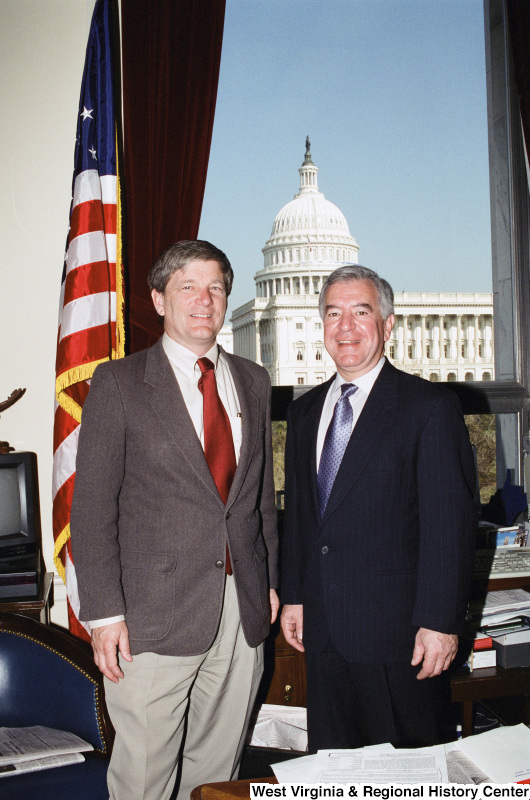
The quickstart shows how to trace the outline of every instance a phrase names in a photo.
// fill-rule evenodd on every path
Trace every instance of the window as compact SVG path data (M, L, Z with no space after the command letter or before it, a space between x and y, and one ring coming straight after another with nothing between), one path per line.
M322 324L320 321L316 321L314 325L315 330L322 330Z
M438 373L434 372L432 372L429 377L429 380L432 382L438 382L440 379L440 377Z
M296 357L297 361L303 361L303 351L300 347L298 350L297 348L297 353Z
M408 346L408 358L411 359L413 358L413 346L414 345L410 344Z
M499 451L503 453L499 469L501 484L504 479L506 467L516 467L515 480L520 482L522 474L521 436L529 432L530 407L528 397L530 362L528 356L530 295L528 241L528 198L527 173L521 130L518 93L513 80L511 58L507 49L510 39L507 20L506 0L485 0L486 55L488 66L488 110L491 135L490 149L492 206L492 234L495 244L494 260L495 322L495 375L499 381L495 388L500 404L493 407L505 409L497 417ZM433 356L454 360L461 356L462 336L457 334L457 325L461 323L448 307L444 318L444 309L440 308L440 318L434 327L443 336L435 338ZM447 362L441 370L441 379L450 382L463 379L466 368L447 372L451 368ZM475 341L469 353L484 359L489 357L490 339L485 344ZM489 360L475 372L477 379L493 373ZM353 235L360 235L348 209L344 208ZM330 200L340 200L323 182L321 186ZM315 140L314 151L316 164L323 163ZM360 247L373 246L373 242L359 238ZM405 340L405 355L412 357ZM491 388L485 385L481 391L490 394ZM477 13L481 13L481 4L477 2ZM450 287L443 286L441 290L449 291ZM411 288L423 289L419 284Z
M389 347L389 356L391 359L395 359L395 345L393 344L392 343Z
M474 373L472 372L466 372L465 375L465 381L473 381L474 379Z
M319 347L316 351L315 355L315 359L318 361L321 361L322 359L322 351Z
M299 330L303 330L303 322L301 321L297 321L296 324L296 329Z
M303 376L298 376L297 379L297 385L303 385L305 384L305 380Z

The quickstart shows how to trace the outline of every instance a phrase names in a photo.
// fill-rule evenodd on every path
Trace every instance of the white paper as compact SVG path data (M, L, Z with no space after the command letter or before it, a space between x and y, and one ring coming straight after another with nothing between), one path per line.
M315 781L317 755L309 755L288 760L271 766L279 783L306 783ZM367 746L364 750L393 751L393 746L389 743Z
M259 709L257 721L263 720L271 717L291 722L302 727L307 727L307 711L305 707L291 706L272 704L262 704Z
M448 774L449 783L466 784L472 784L476 785L491 782L487 775L480 770L471 760L467 758L459 748L456 742L452 742L445 745L444 744Z
M457 743L460 750L480 769L489 776L493 782L502 784L516 782L521 782L530 778L530 729L523 724L514 726L500 727L480 734L464 738Z
M271 748L291 750L302 752L306 751L308 739L306 730L287 723L281 720L272 719L268 719L257 723L254 727L251 741L251 745Z
M311 782L344 784L351 783L439 783L448 782L447 770L444 746L415 749L386 750L367 748L352 750L324 750L318 752L315 764L315 775Z
M488 592L486 598L483 608L470 606L470 616L478 617L480 614L480 623L482 626L505 621L517 616L530 614L530 593L522 589L513 589Z
M313 782L311 776L313 774L316 755L309 755L270 765L279 783L306 783Z
M281 749L293 750L303 752L307 750L307 714L305 708L284 706L269 704L265 704L260 707L257 719L253 727L250 743L253 746L258 746Z
M72 733L43 726L31 726L33 727L10 728L4 727L0 729L0 766L13 764L22 761L39 758L53 754L60 754L93 750L93 746Z
M80 763L85 760L84 756L78 752L54 756L50 756L39 759L34 759L30 761L23 761L8 765L0 766L0 778L12 776L28 772L31 772Z

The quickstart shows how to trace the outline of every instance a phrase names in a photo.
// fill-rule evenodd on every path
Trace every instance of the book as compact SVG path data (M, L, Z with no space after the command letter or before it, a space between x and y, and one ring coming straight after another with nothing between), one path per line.
M477 669L488 667L496 666L497 661L496 657L497 653L495 649L472 651L468 660L467 664L471 672Z
M479 650L487 650L492 649L493 645L493 641L491 636L481 632L477 632L474 639L473 648L474 653Z

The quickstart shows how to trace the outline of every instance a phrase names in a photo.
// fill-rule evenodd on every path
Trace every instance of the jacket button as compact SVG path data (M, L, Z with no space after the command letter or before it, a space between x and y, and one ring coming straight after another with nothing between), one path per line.
M225 519L227 520L229 519L231 515L229 511L227 511L225 515Z
M221 560L217 560L215 563L216 568L220 569L225 567L223 566L225 566L223 561Z
M322 554L327 554L329 550L328 546L323 546L321 550Z

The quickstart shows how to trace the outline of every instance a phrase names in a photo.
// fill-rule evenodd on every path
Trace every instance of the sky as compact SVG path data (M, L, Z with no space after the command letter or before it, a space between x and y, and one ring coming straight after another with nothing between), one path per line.
M358 262L384 275L397 291L491 291L491 253L483 5L481 0L227 0L220 77L207 181L199 235L225 250L234 267L235 281L227 315L255 296L254 274L263 267L262 248L269 237L276 214L300 190L298 169L304 160L306 134L310 136L312 159L318 170L319 190L343 212L360 249Z

